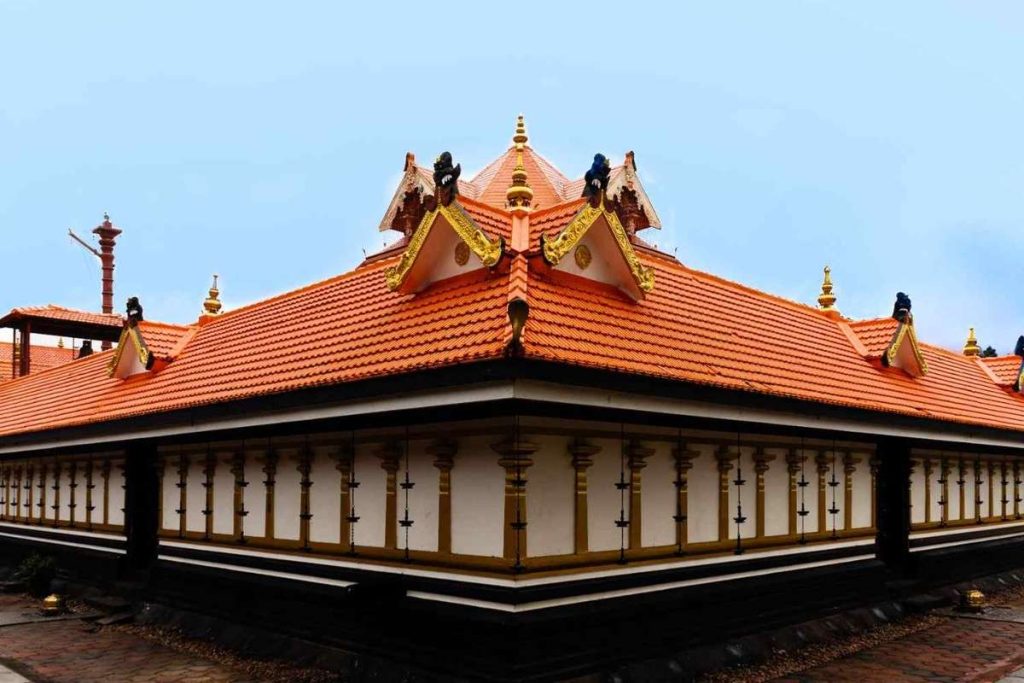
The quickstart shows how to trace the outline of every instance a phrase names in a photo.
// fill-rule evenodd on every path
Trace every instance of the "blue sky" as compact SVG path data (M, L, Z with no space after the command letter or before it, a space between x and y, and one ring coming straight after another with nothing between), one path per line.
M813 302L825 263L831 263L841 311L855 318L888 314L897 289L910 293L921 337L957 349L972 324L983 342L1006 354L1024 328L1024 300L1016 290L1024 261L1024 88L1024 3L1008 2L551 3L234 3L0 2L0 264L0 309L47 303L98 308L98 265L65 235L69 226L85 234L107 210L125 232L118 246L117 303L138 294L152 319L193 321L215 271L228 308L345 271L383 242L376 228L410 149L423 161L448 148L470 173L507 147L517 112L525 113L533 146L571 176L579 176L596 150L618 159L631 148L665 228L650 238L690 265L794 299Z

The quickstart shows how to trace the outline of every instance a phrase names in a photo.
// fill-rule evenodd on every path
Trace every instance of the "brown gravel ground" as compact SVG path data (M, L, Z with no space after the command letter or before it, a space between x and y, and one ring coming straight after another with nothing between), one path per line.
M759 664L741 668L723 670L706 675L699 680L703 683L760 683L815 667L869 648L934 626L948 618L934 613L907 617L895 623L885 624L856 635L806 647L795 651L780 650ZM987 595L989 606L996 606L1024 599L1024 587L1016 587L996 593Z
M185 636L173 628L148 625L125 624L105 627L127 633L168 648L177 652L214 661L242 672L256 681L271 683L331 683L343 681L339 674L321 669L297 667L281 660L262 660L239 655L231 650L209 642Z

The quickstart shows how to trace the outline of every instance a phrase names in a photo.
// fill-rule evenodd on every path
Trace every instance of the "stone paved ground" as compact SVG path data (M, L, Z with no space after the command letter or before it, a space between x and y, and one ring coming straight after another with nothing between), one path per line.
M0 662L34 680L58 683L179 683L215 683L251 680L245 674L219 663L174 651L166 647L114 629L98 629L87 621L67 620L7 626L0 628ZM19 597L0 594L0 610L24 609L33 605Z
M934 626L864 650L817 667L776 680L798 682L844 681L917 682L996 681L1020 668L1024 661L1024 624L1010 622L950 617Z

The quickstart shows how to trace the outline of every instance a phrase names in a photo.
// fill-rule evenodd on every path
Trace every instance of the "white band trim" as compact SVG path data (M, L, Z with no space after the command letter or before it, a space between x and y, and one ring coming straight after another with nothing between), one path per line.
M234 565L162 555L158 555L158 559L163 561L214 568L243 573L259 575L298 581L328 585L339 587L349 587L356 584L354 582L282 572L268 570L256 569Z
M514 605L470 598L465 598L421 591L407 591L406 595L411 598L448 603L512 613L526 612L550 608L658 592L692 586L731 581L740 579L833 565L845 564L874 558L873 553L834 560L821 561L768 569L739 572L731 574L672 582L658 585L616 590L562 598L558 598Z
M123 555L127 552L123 549L64 541L33 536L6 533L0 532L0 537L6 537L24 541L45 543L49 544L73 547Z
M958 541L916 547L910 549L910 552L921 552L934 550L944 548L973 544L1010 538L1014 538L1024 536L1024 531L1015 533L993 536L989 536Z
M14 529L29 529L36 531L53 534L67 534L81 537L106 539L114 541L125 541L126 536L100 532L93 532L78 530L40 526L7 522L0 522L0 527L4 527ZM45 521L52 522L52 520L43 520Z

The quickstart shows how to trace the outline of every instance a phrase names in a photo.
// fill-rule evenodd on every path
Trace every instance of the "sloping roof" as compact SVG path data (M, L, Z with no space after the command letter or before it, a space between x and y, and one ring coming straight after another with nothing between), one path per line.
M158 371L120 379L109 377L110 352L0 384L0 436L117 419L504 357L511 334L507 309L509 301L526 300L530 309L519 352L527 358L846 407L1024 432L1024 397L996 379L1009 372L1010 361L979 360L927 344L920 345L930 371L920 378L882 364L880 357L892 339L898 323L889 317L854 322L687 267L652 248L637 249L641 261L655 271L655 286L643 300L633 301L617 288L549 267L538 248L539 235L556 235L569 224L585 202L571 195L530 214L528 248L512 249L513 214L466 191L458 201L485 234L505 239L505 255L494 269L482 268L434 282L414 295L389 291L383 273L400 259L402 249L393 247L367 259L353 271L222 315L192 327L141 323L148 346L170 361ZM503 167L499 162L492 175L472 180L504 190L508 184L494 180ZM554 193L557 188L549 172L538 169Z
M10 320L27 318L32 319L61 321L120 328L123 321L121 316L113 314L107 314L78 310L50 304L45 306L15 308L6 316L0 319L0 327Z
M998 382L1006 386L1013 386L1017 381L1021 372L1022 362L1022 358L1015 355L1006 356L979 358L979 362L983 363L986 368L991 371Z
M30 365L33 372L39 372L74 360L76 349L36 345L31 345ZM10 342L0 342L0 382L11 380L14 376L13 365L14 345Z

